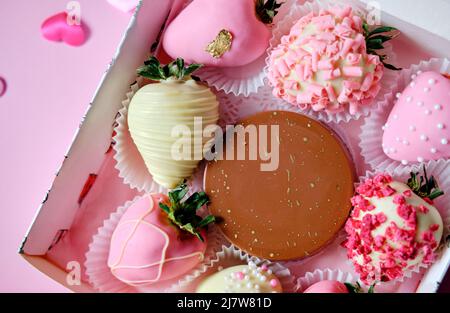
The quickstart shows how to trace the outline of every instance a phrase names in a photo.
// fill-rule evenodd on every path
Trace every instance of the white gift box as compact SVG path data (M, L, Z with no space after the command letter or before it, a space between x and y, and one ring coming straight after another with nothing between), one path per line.
M115 118L127 91L136 78L136 69L149 55L152 44L156 41L161 30L167 19L182 8L184 0L142 0L139 5L127 29L110 66L104 76L70 147L50 190L38 210L35 218L20 248L21 255L39 270L74 291L87 292L94 291L91 285L83 279L84 252L88 249L89 241L101 225L101 221L105 219L121 205L138 194L137 190L132 190L118 178L110 147ZM381 10L381 23L399 28L403 34L393 43L399 65L405 67L433 57L449 57L450 45L450 23L447 16L450 6L450 2L446 0L418 1L408 1L404 0L390 1L377 1ZM416 292L435 292L446 273L450 262L450 249L446 245L442 257L422 276ZM351 149L355 155L359 155L358 138L361 121L338 126L340 132L345 132ZM363 174L367 168L360 157L355 157L355 161L358 173ZM373 6L373 1L363 0ZM86 221L97 221L91 224ZM87 225L84 229L80 225Z

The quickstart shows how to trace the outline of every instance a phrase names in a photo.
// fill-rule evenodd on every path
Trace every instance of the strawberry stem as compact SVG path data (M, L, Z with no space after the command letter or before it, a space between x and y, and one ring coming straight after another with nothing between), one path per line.
M156 57L152 56L148 60L144 62L144 65L137 69L137 75L156 81L166 80L171 77L174 77L181 80L191 75L191 74L202 66L201 64L191 64L185 67L185 63L182 58L178 58L174 61L168 64L163 66Z
M256 15L260 21L264 23L265 24L270 24L272 23L274 18L278 12L278 10L282 5L284 3L277 3L277 0L255 0L255 5Z
M429 178L427 174L425 166L423 166L423 171L424 175L423 176L416 172L411 172L410 177L407 182L408 187L416 194L420 197L426 199L433 200L443 195L445 193L441 190L440 190L437 182L433 176Z
M209 198L205 192L196 192L182 202L188 192L188 187L184 181L183 183L168 193L169 203L160 202L159 206L167 215L170 221L181 229L195 236L203 242L204 240L200 233L201 229L216 221L215 216L209 215L203 218L197 215L196 211L209 202Z
M376 26L373 28L370 27L367 22L363 22L363 34L366 39L366 45L367 53L379 56L382 63L385 67L391 70L401 70L401 68L398 68L393 65L385 62L388 56L379 54L377 50L384 50L384 43L391 40L395 38L399 35L399 31L396 28L387 26Z
M354 283L356 284L346 283L344 283L349 293L364 293L364 289L361 286L359 282ZM374 293L374 289L377 282L375 282L369 287L367 293Z

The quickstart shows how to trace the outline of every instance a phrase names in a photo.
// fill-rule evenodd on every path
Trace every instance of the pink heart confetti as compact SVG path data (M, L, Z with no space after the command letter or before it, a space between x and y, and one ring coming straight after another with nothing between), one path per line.
M74 46L80 46L87 40L88 36L88 29L84 23L80 21L80 24L75 23L71 23L68 17L68 13L62 12L48 18L44 22L41 27L41 32L44 38L50 41L59 42L63 42L69 45Z

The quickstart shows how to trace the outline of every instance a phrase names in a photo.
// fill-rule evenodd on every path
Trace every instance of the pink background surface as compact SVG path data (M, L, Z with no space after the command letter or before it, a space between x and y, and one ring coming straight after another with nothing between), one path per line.
M50 185L81 119L102 75L111 59L129 20L130 14L120 12L111 6L104 0L80 0L83 21L91 28L91 36L86 44L78 48L70 47L64 44L49 42L40 37L40 25L47 17L65 10L68 0L0 0L0 74L8 83L8 89L5 95L0 98L0 107L3 111L0 123L0 137L3 149L0 165L3 176L0 187L3 203L1 207L0 230L0 292L24 291L29 292L66 292L67 290L31 266L17 254L18 248L35 214L37 208ZM449 291L450 283L447 278L444 289Z
M120 11L108 4L106 0L80 0L82 20L91 28L91 36L83 46L75 48L64 44L45 41L40 34L40 25L47 17L65 10L68 0L0 0L0 74L8 83L6 94L0 98L0 130L1 154L0 171L2 176L0 187L2 199L0 225L0 292L66 292L66 289L35 269L17 254L21 242L34 216L39 204L53 181L55 172L60 165L90 100L119 43L129 21L131 15Z

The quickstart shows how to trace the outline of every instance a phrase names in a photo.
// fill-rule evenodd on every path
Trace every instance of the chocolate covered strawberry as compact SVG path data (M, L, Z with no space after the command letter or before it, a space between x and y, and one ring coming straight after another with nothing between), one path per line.
M186 67L183 60L179 59L163 67L156 58L152 57L138 70L138 74L156 82L145 86L138 90L131 100L128 111L128 125L131 136L146 165L154 180L159 184L167 188L173 188L192 175L198 164L203 158L203 153L208 147L209 138L203 137L203 130L209 126L216 125L219 118L219 105L215 94L206 86L194 80L189 76L201 65L193 64Z
M262 55L268 47L271 34L269 27L281 4L274 0L195 0L177 16L168 27L163 38L163 45L166 52L173 57L182 57L189 63L201 63L205 65L221 67L234 67L246 65L254 61Z
M216 220L213 216L199 217L195 212L209 201L208 196L203 192L194 193L183 202L188 190L187 185L183 184L170 192L168 196L161 194L152 194L144 196L128 208L120 220L118 225L113 234L111 241L108 264L114 276L127 284L138 287L172 279L184 274L202 261L207 246L205 227Z
M405 165L411 162L420 162L450 157L450 80L445 76L435 72L425 72L423 73L413 74L411 81L402 93L397 94L398 99L389 116L386 123L383 127L384 131L382 144L385 154L393 160L401 161Z
M345 229L348 235L345 245L349 259L353 262L356 271L360 276L361 281L368 285L378 281L389 281L402 278L407 273L422 265L429 265L435 261L436 257L435 251L441 240L443 232L443 221L438 211L433 205L433 200L443 194L433 177L428 177L424 168L424 175L420 176L416 173L411 173L411 177L406 184L396 181L388 174L380 174L366 180L357 187L357 193L351 200L354 208L346 224Z

